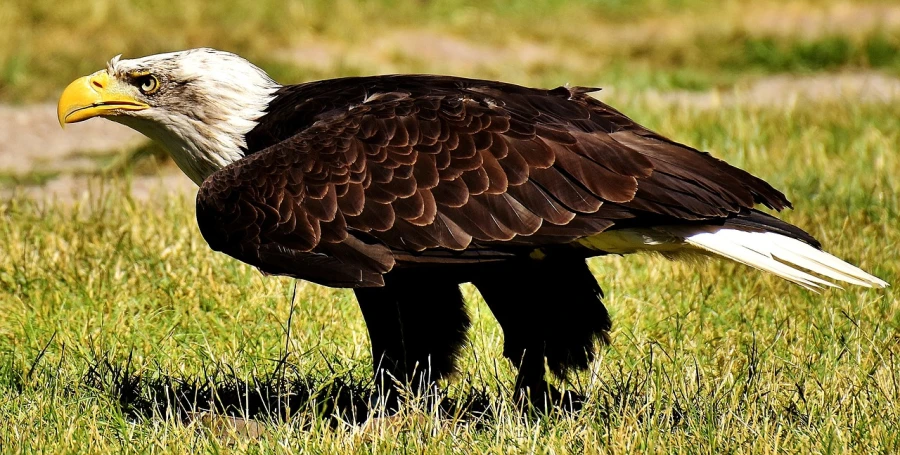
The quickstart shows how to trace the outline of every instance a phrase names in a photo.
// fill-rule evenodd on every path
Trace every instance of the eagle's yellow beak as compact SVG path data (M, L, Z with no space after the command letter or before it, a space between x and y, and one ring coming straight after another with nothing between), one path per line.
M80 78L72 82L63 92L58 103L58 120L63 127L68 123L74 123L86 120L97 116L110 115L115 115L116 111L135 111L149 108L149 105L134 98L132 88L115 78L111 78L106 70L101 70L91 75Z

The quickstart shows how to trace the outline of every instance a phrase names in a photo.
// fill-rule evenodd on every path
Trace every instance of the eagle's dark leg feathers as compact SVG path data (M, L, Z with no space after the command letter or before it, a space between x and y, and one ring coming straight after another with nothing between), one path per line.
M453 372L457 355L464 342L470 322L458 283L471 280L479 290L504 331L504 355L519 368L516 383L517 395L528 398L535 407L545 409L547 405L577 406L578 397L560 393L545 380L545 366L558 377L565 377L568 372L586 368L594 357L595 340L607 341L611 324L608 312L601 302L602 292L582 257L549 257L542 260L523 259L479 268L476 276L461 277L436 269L397 270L385 275L385 286L380 288L360 288L355 291L370 334L377 386L382 393L392 393L395 379L415 393L423 393L437 381ZM386 403L393 407L397 394L395 390Z
M594 342L599 339L607 343L611 322L608 313L601 300L603 294L596 280L590 272L584 259L577 257L548 257L542 260L525 259L493 268L473 281L504 331L504 355L520 368L515 385L519 394L529 393L533 405L543 409L548 401L571 407L573 396L564 397L545 381L545 366L557 376L564 377L569 371L586 368L594 357Z
M385 275L385 286L380 288L358 288L355 292L370 335L376 378L376 387L394 386L394 379L418 394L424 392L438 380L454 372L456 358L465 340L470 321L459 286L456 282L443 279L440 275L413 270L398 270ZM381 373L387 373L389 377L384 377Z

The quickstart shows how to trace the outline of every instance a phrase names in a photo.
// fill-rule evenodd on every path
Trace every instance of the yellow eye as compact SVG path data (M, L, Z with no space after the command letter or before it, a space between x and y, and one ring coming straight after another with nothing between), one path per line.
M158 80L155 76L151 75L140 76L136 81L136 84L139 88L142 93L147 94L153 94L158 90L160 85Z

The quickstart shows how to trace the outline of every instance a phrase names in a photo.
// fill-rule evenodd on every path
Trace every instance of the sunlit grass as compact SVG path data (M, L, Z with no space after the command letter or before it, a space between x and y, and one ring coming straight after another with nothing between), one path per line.
M558 0L477 2L472 0L355 2L351 0L259 1L136 1L89 0L62 2L51 0L12 0L0 3L0 102L51 101L72 78L98 70L112 56L123 53L127 58L206 45L236 52L259 64L281 82L294 82L329 77L390 72L439 72L552 86L565 82L636 87L703 89L731 85L747 73L758 74L850 69L880 69L896 73L900 68L900 33L895 22L882 23L878 19L881 10L897 15L897 7L889 3L832 1L756 2L680 0L599 0L572 2ZM422 34L451 39L450 51L437 44L409 47Z
M88 372L105 359L147 377L203 378L212 366L226 367L225 374L247 381L272 374L284 352L294 281L282 278L265 278L253 269L209 250L197 231L192 200L168 195L147 204L130 199L122 181L110 180L96 186L91 199L73 205L16 198L0 203L0 450L182 453L188 450L247 449L277 452L357 453L405 451L518 453L743 452L896 452L900 447L900 381L900 306L894 288L881 291L852 288L813 294L764 274L720 261L677 263L651 256L597 258L590 263L605 291L614 322L613 342L588 373L572 378L569 385L588 394L588 407L578 414L532 420L520 418L507 394L515 373L501 356L502 334L475 290L466 288L474 323L458 381L448 384L450 397L463 397L473 389L490 393L494 415L478 424L412 416L393 424L377 421L366 433L345 425L332 428L325 417L302 412L286 422L264 420L261 437L227 439L197 421L188 425L166 415L134 418L118 406L119 397L88 379ZM623 100L619 106L633 117L676 140L697 145L764 178L785 191L797 208L782 215L820 238L828 250L896 284L900 275L900 196L894 176L900 175L900 121L890 105L816 104L789 108L698 110ZM300 283L298 287L287 360L299 375L325 381L335 378L366 381L371 362L363 319L350 292Z

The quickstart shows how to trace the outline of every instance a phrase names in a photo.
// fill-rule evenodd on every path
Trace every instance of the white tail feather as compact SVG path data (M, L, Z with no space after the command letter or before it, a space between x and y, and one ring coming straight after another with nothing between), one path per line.
M887 287L888 283L828 253L824 252L796 239L772 232L744 230L714 226L695 227L672 226L665 229L668 233L683 238L686 243L707 252L716 254L746 265L770 272L785 279L811 290L820 289L824 286L840 287L832 283L805 272L801 268L832 279L866 287Z

